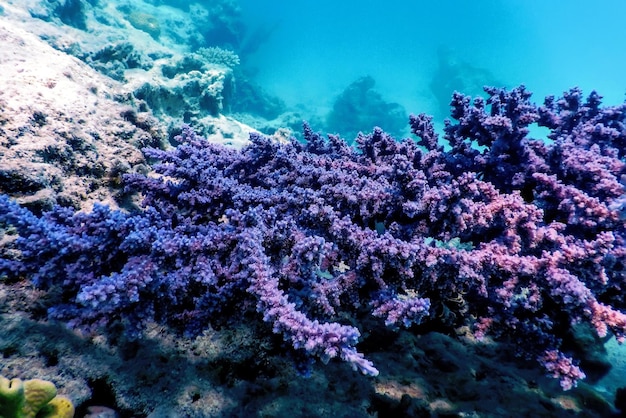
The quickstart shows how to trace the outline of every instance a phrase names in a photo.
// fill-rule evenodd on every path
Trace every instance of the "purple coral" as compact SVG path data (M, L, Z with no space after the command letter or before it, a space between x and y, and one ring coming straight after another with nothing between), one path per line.
M586 377L585 373L577 366L573 364L572 359L555 350L547 350L538 360L545 368L549 375L555 378L559 378L561 386L564 390L568 390L575 386L577 381Z
M146 320L158 320L195 335L214 321L238 317L241 311L255 311L298 353L326 361L337 356L365 374L377 375L375 367L356 349L363 319L384 325L449 330L460 325L473 325L477 336L487 335L519 342L521 353L538 360L567 389L584 375L567 354L560 351L562 338L576 321L587 323L601 335L612 334L622 339L626 333L626 233L623 213L626 129L626 106L600 108L599 96L593 92L585 103L576 89L559 101L549 97L541 108L530 103L530 93L521 87L509 91L487 88L488 100L455 94L452 101L454 123L446 123L444 138L451 148L442 147L429 116L411 116L410 125L418 140L397 141L377 128L369 135L359 135L353 148L336 136L323 137L304 126L305 142L278 143L254 133L250 145L239 151L212 144L185 126L174 151L146 150L146 156L158 161L151 176L132 175L125 178L128 189L144 195L143 210L128 215L98 206L89 215L58 208L38 219L6 197L0 197L0 223L13 225L20 237L4 248L0 274L32 276L39 287L63 286L65 299L49 312L80 327L121 321L137 333ZM550 142L528 138L528 126L534 122L551 128Z

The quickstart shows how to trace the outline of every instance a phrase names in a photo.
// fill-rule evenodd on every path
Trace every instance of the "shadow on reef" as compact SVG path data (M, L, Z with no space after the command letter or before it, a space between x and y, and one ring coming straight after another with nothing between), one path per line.
M46 21L54 20L56 16L62 23L83 31L87 30L87 25L86 8L97 6L99 0L49 0L47 6L39 6L30 10L32 17L39 18Z
M50 302L46 300L50 295L45 295L22 282L10 284L0 283L0 354L3 359L0 370L4 374L29 378L44 377L54 381L63 393L77 401L77 416L83 416L89 406L105 406L118 411L122 417L136 417L147 416L157 407L173 410L179 404L195 417L202 411L202 397L215 388L223 386L228 388L224 397L240 398L243 392L254 392L260 396L265 392L258 386L262 380L277 377L279 367L288 367L275 359L277 349L271 347L280 341L266 330L253 331L256 325L266 328L266 324L252 321L249 327L233 327L199 338L192 342L180 338L166 329L156 326L143 334L141 339L128 339L122 332L123 327L119 322L100 333L78 333L57 322L38 322L35 318L39 317ZM228 412L229 408L213 405L214 412L224 409L223 413L210 416L247 416L236 412L237 402L230 401L234 411ZM257 335L270 335L268 340Z
M40 322L36 320L49 302L43 294L22 282L10 284L0 283L0 354L3 358L0 373L28 378L45 377L55 382L61 393L70 396L78 406L76 416L83 416L90 406L103 406L118 411L121 417L192 416L239 417L262 416L265 410L275 416L292 416L293 411L309 411L310 417L326 403L335 403L337 412L342 411L356 417L365 415L358 403L372 395L372 382L356 374L343 363L329 364L330 372L317 372L309 379L299 377L290 359L281 354L283 341L269 330L268 325L244 313L246 324L226 324L195 339L186 339L164 327L156 326L146 330L139 339L129 339L124 336L122 324L118 322L105 330L89 333L74 332L59 322ZM321 398L317 396L330 388L330 394Z
M511 350L494 343L478 344L467 335L460 339L435 332L420 333L418 328L394 333L374 321L368 324L360 348L380 365L382 378L367 378L355 373L344 362L332 361L324 367L314 369L308 378L299 376L290 358L283 354L282 340L253 314L246 317L246 323L226 323L193 340L182 338L167 328L154 325L148 328L140 339L125 338L120 323L98 333L83 334L72 331L59 322L40 322L28 316L40 317L48 302L42 293L21 282L11 284L0 284L0 354L3 359L0 373L27 378L38 377L53 380L62 394L67 395L77 404L77 417L82 417L93 406L110 408L118 412L121 418L176 416L204 416L237 418L269 416L279 417L336 416L392 418L458 416L469 412L495 416L505 398L509 409L539 417L580 417L611 416L612 408L583 384L564 395L553 380L542 377L535 368L525 368L506 354Z

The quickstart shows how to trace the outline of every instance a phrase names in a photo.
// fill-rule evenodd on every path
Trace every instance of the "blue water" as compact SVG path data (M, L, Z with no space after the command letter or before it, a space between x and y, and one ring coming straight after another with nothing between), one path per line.
M489 0L471 1L449 0L427 2L398 0L376 1L301 0L295 2L280 0L240 0L246 26L265 30L269 35L256 52L245 58L248 66L255 67L257 80L268 92L278 95L291 106L301 105L322 115L329 110L335 97L359 76L370 75L376 80L376 88L387 101L400 103L409 112L428 112L439 118L445 117L447 102L454 88L461 88L471 94L478 94L483 84L511 87L524 83L534 94L534 100L540 103L545 95L559 95L570 87L579 86L587 93L594 88L605 97L605 105L624 102L626 86L626 2L616 0L592 2L579 0L540 1L518 0ZM456 73L451 75L441 71L441 61ZM460 75L462 82L453 82Z

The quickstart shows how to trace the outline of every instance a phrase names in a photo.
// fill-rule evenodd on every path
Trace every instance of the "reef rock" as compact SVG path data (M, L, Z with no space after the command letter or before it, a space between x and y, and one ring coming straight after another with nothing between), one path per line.
M99 74L85 64L74 58L55 50L37 37L6 21L0 21L0 41L4 47L0 61L0 125L0 191L13 195L34 207L46 208L58 203L78 208L89 207L93 201L105 201L115 205L115 186L121 173L139 170L144 161L139 148L148 145L158 145L161 134L146 114L133 119L128 117L129 106L114 99L120 98L118 85L110 79Z

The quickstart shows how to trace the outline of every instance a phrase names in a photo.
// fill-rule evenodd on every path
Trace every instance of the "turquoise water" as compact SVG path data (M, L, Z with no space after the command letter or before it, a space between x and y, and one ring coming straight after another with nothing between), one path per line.
M594 88L605 97L605 105L623 102L626 89L626 1L574 1L482 0L473 2L449 0L425 2L396 0L372 1L303 0L298 2L258 0L241 0L240 4L246 25L267 35L257 51L244 58L249 66L255 68L257 81L269 92L278 95L291 106L304 105L307 109L323 114L331 108L334 98L358 77L369 75L376 80L376 88L386 101L399 103L409 112L428 112L438 120L446 116L449 97L455 88L471 94L479 94L483 84L511 87L524 83L533 93L535 101L542 101L545 95L559 95L569 87L580 86L586 94Z

